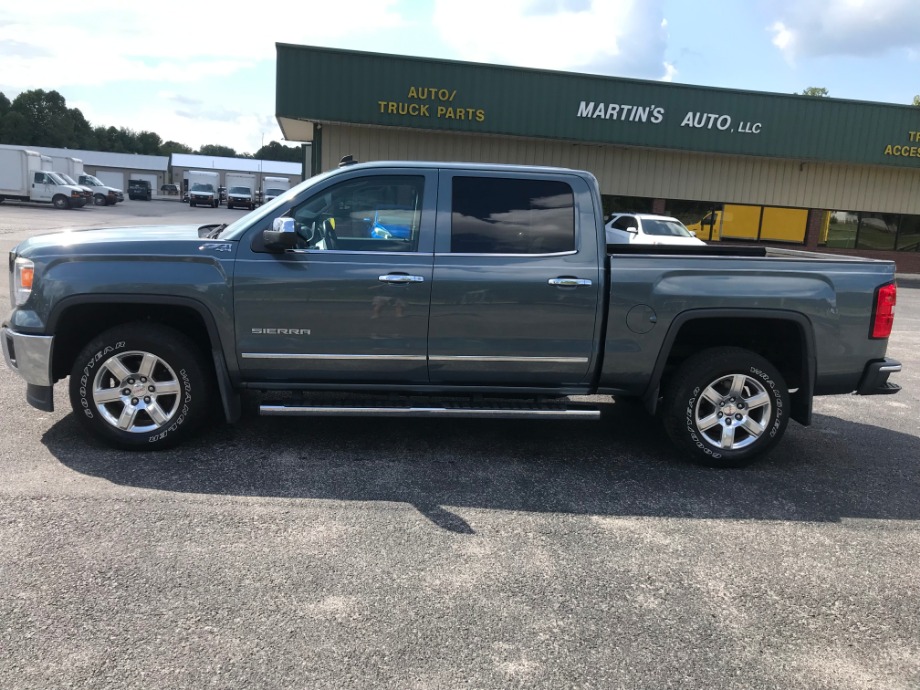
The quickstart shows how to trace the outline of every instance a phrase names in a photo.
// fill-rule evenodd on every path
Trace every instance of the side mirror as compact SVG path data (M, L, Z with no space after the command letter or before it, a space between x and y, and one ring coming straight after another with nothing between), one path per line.
M691 236L696 237L696 232L693 230L689 230Z
M278 251L284 251L288 249L292 249L296 247L298 237L296 232L294 219L289 217L282 217L274 219L271 230L267 229L263 231L263 237L265 248L269 250Z
M629 233L638 234L638 227L636 226L630 226L624 229Z

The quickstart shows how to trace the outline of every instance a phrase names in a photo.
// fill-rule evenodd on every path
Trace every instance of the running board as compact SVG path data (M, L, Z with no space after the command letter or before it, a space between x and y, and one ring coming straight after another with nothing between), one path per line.
M264 416L321 416L354 417L375 416L380 417L467 418L514 419L558 419L599 420L602 412L595 408L571 408L551 406L532 406L522 405L518 407L450 406L446 407L434 406L372 406L272 404L259 405L260 414Z

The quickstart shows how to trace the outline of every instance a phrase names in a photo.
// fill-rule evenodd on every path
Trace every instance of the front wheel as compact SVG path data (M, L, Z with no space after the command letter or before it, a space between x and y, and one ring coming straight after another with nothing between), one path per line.
M62 195L56 195L52 201L54 207L58 209L68 209L72 207L68 198Z
M172 446L186 439L206 418L211 400L211 381L210 372L200 351L187 337L171 328L146 322L138 322L117 326L103 333L82 349L70 373L69 390L72 407L79 421L90 434L108 445L131 450L149 449L154 450Z
M94 204L97 206L103 206L107 205L107 200L105 196L101 194L94 194Z
M746 465L771 448L783 436L788 422L789 394L785 381L776 368L760 355L742 348L725 347L706 350L686 360L674 375L665 397L664 416L665 429L673 442L699 463L724 467L738 467Z

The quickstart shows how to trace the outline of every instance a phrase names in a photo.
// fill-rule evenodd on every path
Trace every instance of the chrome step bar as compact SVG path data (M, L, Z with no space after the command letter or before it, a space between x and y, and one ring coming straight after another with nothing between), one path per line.
M462 406L441 407L437 406L353 406L281 404L266 404L259 407L260 414L264 416L332 416L344 417L373 416L382 417L463 418L516 419L559 419L596 420L600 418L602 412L596 408L579 408L527 406L515 407L484 407Z

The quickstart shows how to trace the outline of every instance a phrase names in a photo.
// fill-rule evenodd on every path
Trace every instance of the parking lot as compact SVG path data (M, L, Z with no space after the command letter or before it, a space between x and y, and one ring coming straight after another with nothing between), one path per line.
M0 477L0 688L493 688L917 688L920 684L920 309L920 277L902 277L889 355L904 363L898 396L818 398L812 428L791 424L783 441L765 460L746 470L722 471L692 466L675 454L657 423L635 404L608 404L602 422L267 418L248 415L236 426L214 426L187 446L153 455L103 448L83 435L69 411L65 385L57 384L54 414L28 407L23 380L0 365ZM0 204L0 251L37 232L73 227L227 222L246 213L160 200L63 211L27 204Z

